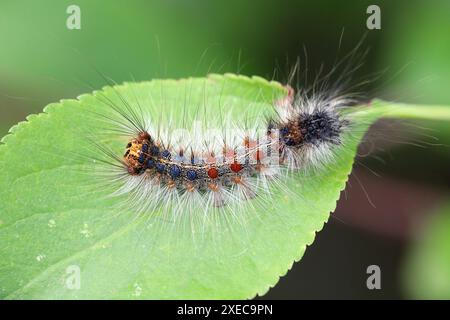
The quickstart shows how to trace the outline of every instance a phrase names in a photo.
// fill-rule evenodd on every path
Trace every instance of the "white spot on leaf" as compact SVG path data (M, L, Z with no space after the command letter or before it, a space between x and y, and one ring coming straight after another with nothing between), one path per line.
M85 238L89 238L91 235L91 231L90 233L89 227L87 223L85 223L83 224L83 228L84 229L80 230L80 232Z
M133 296L138 297L140 296L142 292L142 289L137 282L136 284L135 282L134 287L134 291Z
M48 222L48 227L50 228L54 228L56 225L56 223L54 219L50 219Z

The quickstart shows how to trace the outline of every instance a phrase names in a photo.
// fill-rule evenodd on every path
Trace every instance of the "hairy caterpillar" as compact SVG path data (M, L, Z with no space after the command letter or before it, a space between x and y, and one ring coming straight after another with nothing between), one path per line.
M293 67L284 86L285 96L273 98L271 109L266 112L253 114L251 104L258 100L257 95L249 96L247 110L238 110L232 105L222 106L220 99L197 107L195 111L182 109L181 122L173 120L180 114L172 114L178 101L170 101L169 95L161 92L161 101L169 100L165 105L148 106L152 99L138 97L131 92L127 97L108 78L102 76L111 86L111 96L98 91L97 98L107 109L100 117L108 123L108 131L125 137L121 152L114 151L99 143L95 144L104 157L98 162L104 167L97 170L106 179L104 183L117 182L117 190L112 194L124 197L123 204L140 214L155 211L158 207L173 217L199 210L207 216L209 212L229 208L234 212L234 208L244 203L252 205L252 201L271 202L271 186L276 185L289 192L285 186L286 177L297 171L306 172L314 179L314 171L331 163L337 148L345 147L344 137L352 132L351 106L367 102L359 93L360 85L372 81L368 79L354 85L352 78L361 65L367 52L359 53L361 42L340 61L336 61L330 72L322 74L323 70L319 70L312 84L300 84L299 62ZM191 88L187 86L185 96L189 96ZM210 77L205 80L206 93ZM200 123L200 131L195 128L196 123ZM292 83L296 75L298 83ZM234 114L243 112L241 117Z
M332 90L318 94L305 90L297 93L286 84L286 96L273 102L273 113L255 127L242 129L242 124L225 120L228 132L224 133L222 128L213 132L209 131L189 137L185 133L175 137L174 131L154 124L154 120L147 115L139 103L132 103L115 91L121 102L121 107L105 96L99 96L100 100L112 108L114 114L106 116L107 120L113 123L116 129L128 137L123 155L116 154L109 150L105 151L114 164L112 172L117 180L122 182L117 194L129 197L134 208L138 213L150 211L158 207L166 207L168 203L175 205L175 212L185 212L195 208L203 208L206 212L211 208L233 207L243 201L250 201L255 198L264 199L264 195L270 194L271 183L282 184L285 175L297 170L311 171L330 161L333 156L334 148L342 144L342 135L351 124L350 117L345 114L346 107L357 101L353 97Z

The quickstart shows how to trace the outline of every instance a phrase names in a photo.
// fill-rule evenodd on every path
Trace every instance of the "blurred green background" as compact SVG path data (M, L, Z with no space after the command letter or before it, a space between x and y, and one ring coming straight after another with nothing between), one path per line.
M4 135L12 125L25 119L28 114L40 112L46 104L65 98L72 98L106 84L96 69L117 82L172 77L204 76L208 72L222 73L231 72L284 80L289 60L303 56L303 46L308 51L308 67L312 75L322 62L330 68L336 57L340 34L344 31L341 54L348 52L367 34L362 48L370 48L366 63L358 72L362 76L383 70L383 77L370 84L370 91L383 98L407 102L450 105L450 2L446 0L420 1L324 1L235 1L164 0L156 1L131 0L125 1L55 1L49 0L33 1L1 0L0 9L0 136ZM450 261L436 258L450 246L450 237L430 238L432 226L443 224L429 222L430 218L448 220L449 210L443 205L449 200L450 162L450 129L448 123L410 123L386 122L376 126L371 134L373 140L362 147L362 154L369 150L373 155L360 158L336 212L305 256L264 298L450 298ZM366 267L372 264L380 265L382 273L382 290L368 290L366 286ZM372 3L381 7L381 30L366 30L366 9ZM81 9L81 30L66 29L67 7L76 3ZM437 265L448 272L433 272Z

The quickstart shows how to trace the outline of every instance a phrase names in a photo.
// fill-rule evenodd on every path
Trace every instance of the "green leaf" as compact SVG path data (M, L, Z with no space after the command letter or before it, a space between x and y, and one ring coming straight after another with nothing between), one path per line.
M121 298L127 299L200 298L248 298L263 294L278 281L303 254L334 209L351 170L357 146L368 127L382 115L395 116L408 116L407 106L376 101L369 107L354 108L352 130L344 136L345 144L337 148L334 163L310 175L299 173L286 178L286 189L273 185L269 205L257 198L236 209L234 215L218 214L210 218L214 223L203 223L192 215L183 215L174 223L158 218L158 214L137 216L132 210L115 210L123 198L107 196L115 189L114 183L99 188L98 176L91 173L98 168L93 160L82 156L84 150L92 150L93 145L87 137L100 132L100 120L90 112L108 112L107 107L98 100L104 96L120 104L117 91L131 103L137 102L164 126L171 121L174 127L181 127L183 122L189 126L198 118L211 127L221 127L219 112L229 113L234 120L264 125L264 115L271 114L273 101L286 96L286 90L280 84L255 77L213 75L206 78L196 78L181 80L158 80L140 83L129 83L81 97L77 100L66 100L47 106L44 113L30 116L13 128L0 145L0 241L0 297L9 299L30 298L50 299ZM72 283L74 266L80 270L80 289L75 289L67 284ZM123 153L124 143L104 140L119 154ZM422 116L420 108L415 106L411 115ZM427 115L440 112L430 106Z
M419 299L450 299L450 202L435 211L420 239L412 248L406 261L404 276L405 287L408 293L412 298Z

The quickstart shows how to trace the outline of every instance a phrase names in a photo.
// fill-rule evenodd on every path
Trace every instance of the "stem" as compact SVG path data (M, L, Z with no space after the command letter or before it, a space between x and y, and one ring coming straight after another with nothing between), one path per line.
M392 118L419 119L423 119L441 121L450 121L450 106L432 105L418 105L399 103L394 103L381 100L373 100L372 107L380 112L380 110L383 117Z

